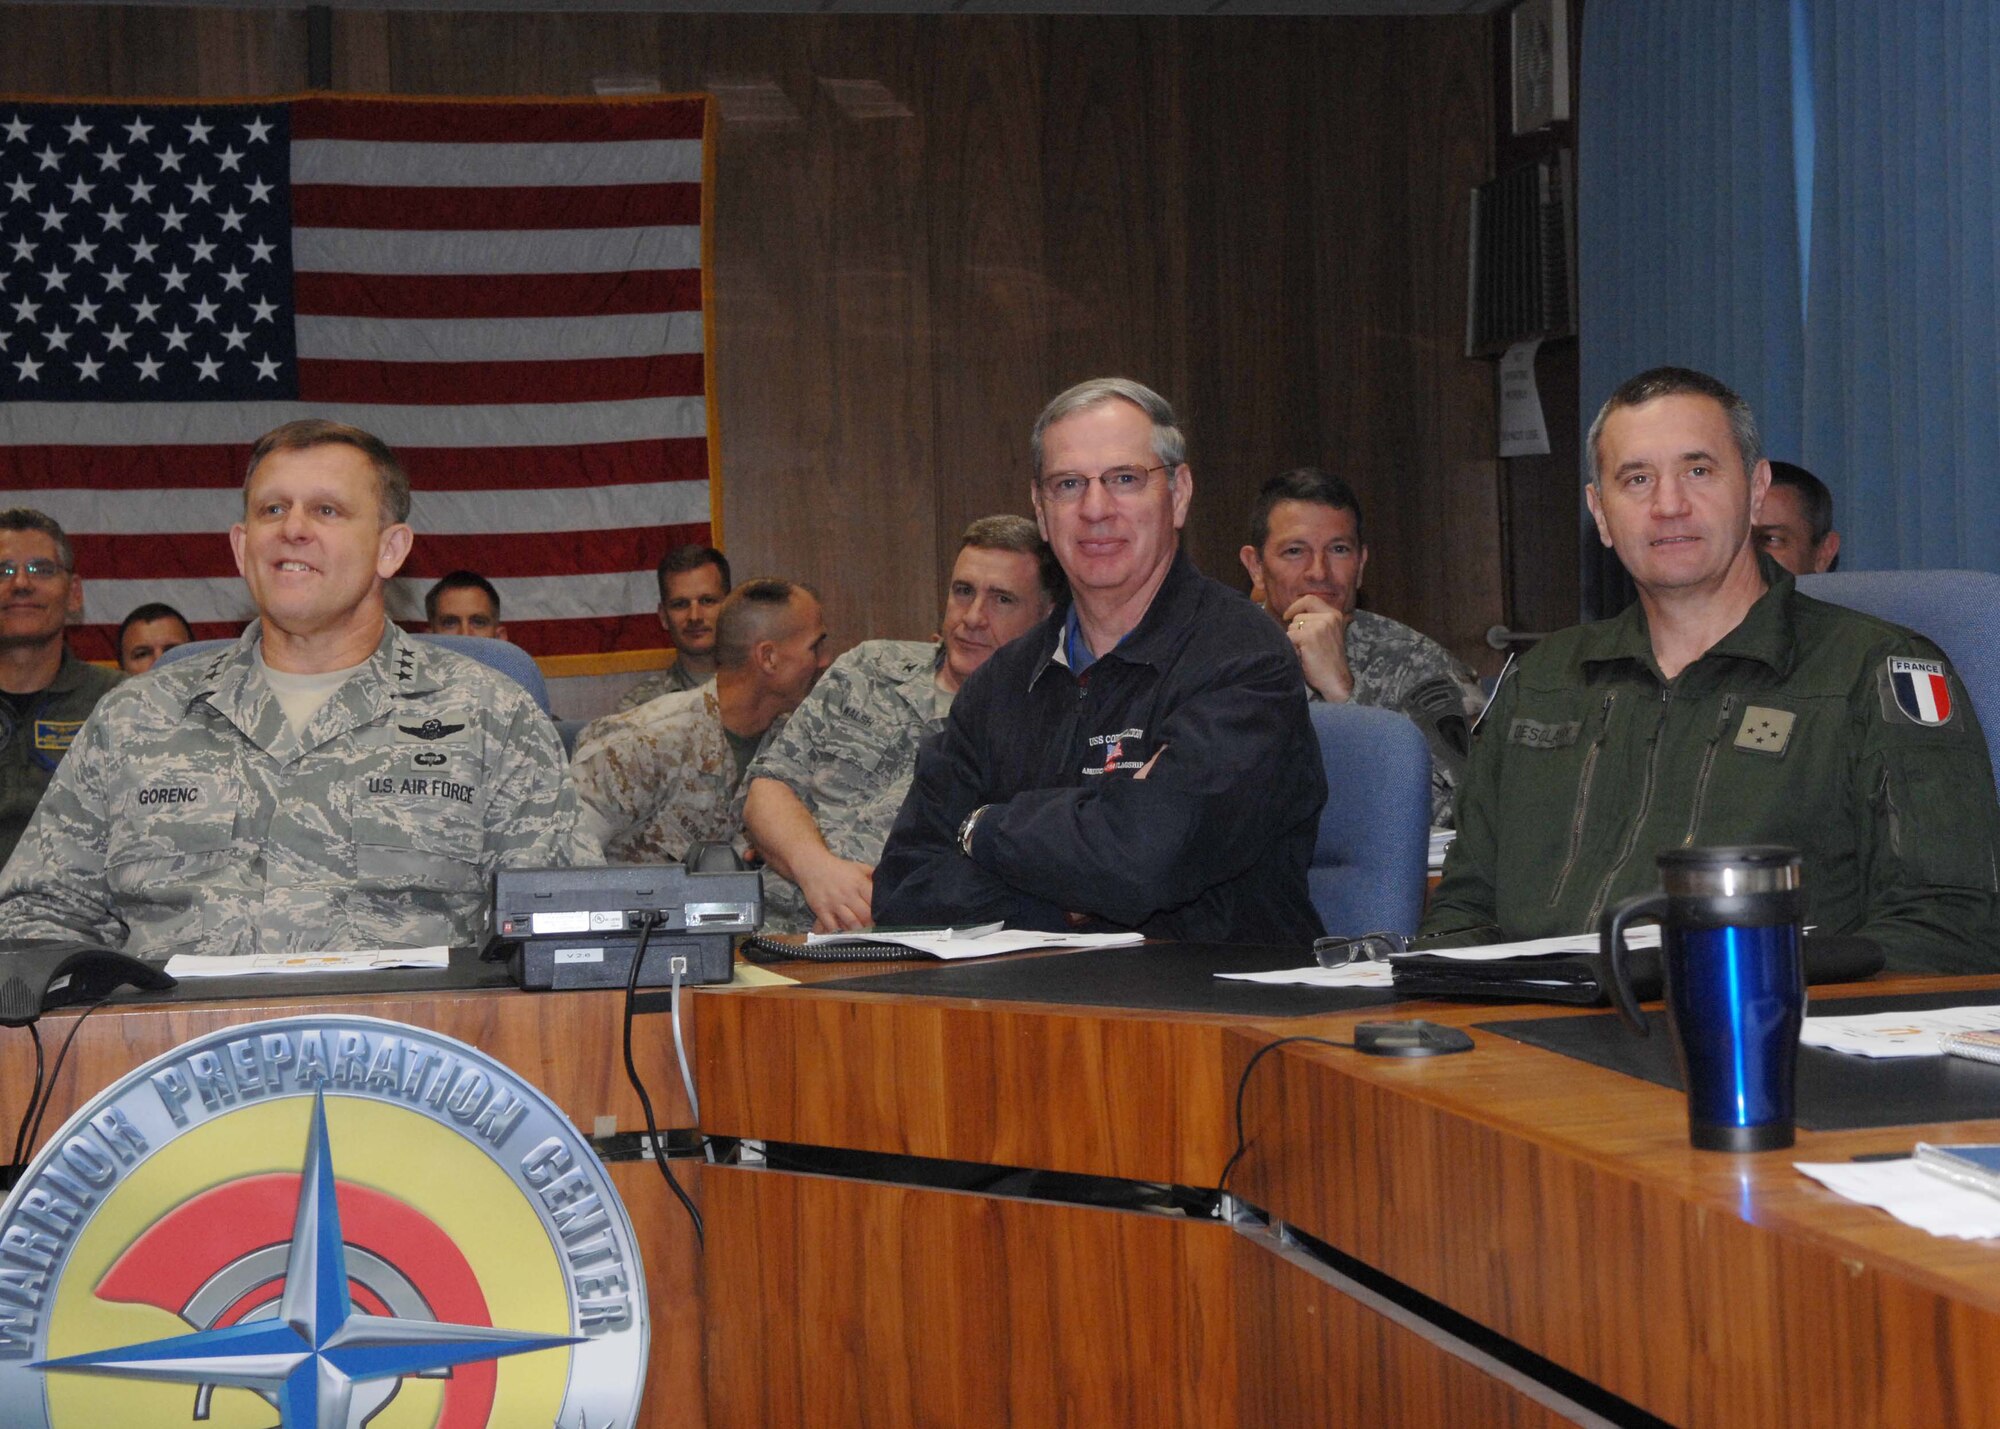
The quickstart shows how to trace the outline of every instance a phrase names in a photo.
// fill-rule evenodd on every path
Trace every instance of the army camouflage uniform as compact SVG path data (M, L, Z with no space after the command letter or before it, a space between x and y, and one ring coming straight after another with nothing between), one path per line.
M54 679L35 699L24 717L17 717L12 703L0 697L0 867L4 865L24 831L61 759L99 698L120 683L124 676L80 661L66 649Z
M738 781L736 760L722 724L716 686L706 682L692 690L662 697L631 710L605 715L584 728L576 744L572 768L583 807L583 827L602 841L607 857L614 863L678 863L695 842L727 842L743 853L742 813L748 780ZM756 751L761 755L783 723L781 717L761 737Z
M678 657L667 668L649 675L626 692L615 708L614 713L627 711L669 693L682 693L698 688L703 684L712 682L714 676L698 677Z
M1484 706L1484 695L1473 672L1436 641L1412 628L1374 612L1355 610L1346 629L1345 654L1354 685L1350 699L1354 704L1395 709L1412 717L1431 739L1431 729L1411 701L1412 694L1427 682L1442 677L1456 686L1468 723L1476 719ZM1452 828L1456 783L1454 775L1434 752L1432 772L1432 826Z
M319 709L302 736L292 728L259 670L260 623L227 649L150 672L105 696L82 731L0 881L0 937L91 939L152 960L183 952L225 955L362 947L472 944L482 939L490 879L495 868L592 862L596 851L578 835L576 802L554 726L521 687L471 660L413 640L390 623L372 657Z
M910 785L919 742L944 728L952 697L936 684L943 647L929 642L878 640L861 643L835 660L777 737L751 766L746 779L771 778L785 784L811 812L830 851L841 858L873 866L877 862ZM776 932L809 930L815 918L799 888L770 869L765 872L765 925Z
M1735 629L1670 682L1658 673L1642 608L1543 640L1503 685L1479 733L1459 806L1460 829L1422 927L1443 945L1577 933L1593 928L1606 905L1658 887L1655 853L1670 846L1777 843L1802 851L1809 924L1828 934L1856 934L1878 942L1894 969L1972 972L2000 968L1995 919L2000 816L1987 746L1965 690L1934 644L1888 622L1799 595L1789 574L1760 557L1769 588ZM1927 725L1898 706L1891 674L1897 660L1931 663L1947 682L1951 711L1942 724Z

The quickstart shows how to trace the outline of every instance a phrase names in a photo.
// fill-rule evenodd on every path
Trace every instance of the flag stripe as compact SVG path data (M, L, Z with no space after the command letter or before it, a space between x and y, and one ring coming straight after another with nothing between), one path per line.
M696 524L709 518L706 481L669 481L596 487L512 490L501 494L472 491L414 491L411 524L426 536L481 536L606 531L623 527ZM238 490L212 489L131 491L46 490L36 493L38 506L81 540L89 535L130 542L117 557L93 564L92 570L143 569L146 544L168 536L220 534L242 518L242 500Z
M657 578L651 569L591 575L504 578L494 582L502 597L502 615L517 614L524 619L581 620L639 614L655 622L650 640L659 643ZM156 599L176 607L191 621L245 621L256 612L244 581L233 573L227 578L176 577L141 579L86 579L84 583L84 618L87 625L117 624L137 604ZM422 595L434 581L425 577L398 577L388 584L387 599L390 616L402 623L423 621Z
M700 260L700 229L695 226L676 225L634 228L457 232L300 228L293 232L293 262L296 271L365 274L483 275L621 273L634 269L693 268Z
M574 141L582 129L607 140L668 139L701 139L705 101L697 96L674 101L646 100L626 104L547 102L415 102L402 100L304 99L291 104L291 131L296 140L338 139L397 142L417 141L471 143L502 141L521 143Z
M559 187L700 182L702 174L702 146L699 140L647 140L571 143L484 142L480 143L415 143L386 141L304 140L295 136L292 146L292 182L298 186L322 184L441 188L486 187Z
M665 642L656 614L648 612L607 617L595 614L587 618L541 619L508 617L505 622L509 640L540 656L604 654L615 651L657 649ZM98 661L116 660L116 622L73 627L69 633L71 646L80 659ZM192 630L196 640L234 639L254 613L246 605L243 614L234 617L193 621ZM181 609L184 604L167 594L143 594L149 583L127 582L139 599L163 599ZM399 618L397 623L420 631L423 627L420 602L415 614ZM154 589L167 590L165 582Z
M675 545L705 540L706 523L697 521L562 533L560 539L525 538L512 532L471 535L419 534L403 572L426 583L454 570L473 569L490 578L598 576L652 570L661 552ZM97 573L149 569L178 579L238 580L238 570L229 541L218 532L185 535L81 535L71 538L79 571L88 590Z
M663 183L636 185L556 188L370 187L351 185L301 185L292 191L292 221L301 227L430 230L512 230L580 227L613 228L655 225L698 225L702 193L696 183Z
M705 479L708 472L706 442L696 437L575 446L468 449L408 449L403 453L416 490L488 491L543 487L569 487ZM217 488L235 492L241 487L251 445L247 440L234 444L207 446L142 445L118 447L40 446L0 447L0 489L11 491L76 489L112 492L165 488Z
M300 314L372 316L386 314L410 318L532 318L576 313L621 314L666 311L698 311L702 305L700 273L692 269L516 276L503 285L477 276L360 275L340 273L299 273L294 279L294 303Z
M536 361L640 357L701 353L704 327L699 313L648 313L593 317L525 319L409 319L303 315L294 322L300 359L367 360L390 362Z
M332 402L249 402L222 404L90 403L13 403L0 429L0 445L82 445L91 440L120 444L156 442L210 445L247 441L285 422L315 416L364 428L396 448L552 446L585 443L636 441L661 435L698 436L706 429L705 403L700 397L664 397L641 400L573 404L440 407L351 404Z
M589 403L661 396L688 397L702 393L704 358L696 354L570 361L465 363L461 362L362 362L301 359L298 364L301 400L347 403L459 404L464 403Z

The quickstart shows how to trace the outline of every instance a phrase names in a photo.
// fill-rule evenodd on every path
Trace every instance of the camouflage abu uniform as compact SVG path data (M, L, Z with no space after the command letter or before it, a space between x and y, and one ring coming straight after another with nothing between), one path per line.
M1356 704L1394 709L1416 717L1408 701L1413 692L1428 681L1443 676L1458 687L1468 721L1477 718L1485 699L1474 673L1436 641L1410 627L1371 611L1355 610L1346 630L1346 657L1354 684L1351 700ZM1456 781L1434 758L1432 776L1432 826L1451 827Z
M621 863L680 862L693 842L728 842L742 850L742 809L748 781L738 781L735 756L722 725L716 686L708 681L696 689L655 699L632 710L604 716L584 728L577 742L572 769L583 807L583 826L603 843L608 858ZM756 751L761 754L784 721L778 720L764 733Z
M123 675L84 663L66 649L53 681L34 698L25 716L17 717L11 702L0 698L0 865L4 865L28 823L61 759L99 698L122 681Z
M667 694L687 692L713 680L713 676L699 677L693 674L679 657L667 668L649 675L626 692L615 708L614 713L625 712Z
M228 649L149 673L107 694L81 732L0 880L0 938L87 938L156 960L184 951L223 955L335 948L472 944L481 938L490 875L498 865L557 865L589 860L555 729L521 687L468 659L415 641L390 623L371 659L320 708L301 737L290 725L258 669L259 624Z
M861 643L834 661L776 739L756 758L745 779L770 778L785 784L811 812L830 851L841 858L873 866L877 862L910 785L919 742L944 728L952 697L935 683L943 649L929 642L878 640ZM766 926L780 932L810 929L814 916L797 886L768 869L765 876Z

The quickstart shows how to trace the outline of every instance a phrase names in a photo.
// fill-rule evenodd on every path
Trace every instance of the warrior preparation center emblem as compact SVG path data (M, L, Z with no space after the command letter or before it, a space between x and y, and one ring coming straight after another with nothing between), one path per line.
M543 1093L479 1050L424 1029L362 1016L308 1016L233 1027L196 1040L132 1072L72 1117L27 1170L0 1212L0 1426L267 1429L523 1426L600 1429L632 1424L647 1355L646 1289L631 1226L601 1162Z

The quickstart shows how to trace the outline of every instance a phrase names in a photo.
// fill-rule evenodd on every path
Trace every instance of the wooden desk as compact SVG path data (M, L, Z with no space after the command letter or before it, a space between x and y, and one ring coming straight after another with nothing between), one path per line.
M1644 1410L1679 1424L1978 1424L2000 1419L2000 1251L1932 1238L1819 1189L1789 1163L1907 1147L1919 1135L2000 1140L2000 1123L1802 1135L1796 1151L1739 1158L1690 1150L1679 1094L1481 1032L1473 1055L1404 1062L1309 1047L1280 1048L1257 1069L1245 1105L1252 1141L1232 1188L1273 1216ZM1565 1422L1575 1403L1382 1304L1261 1237L1217 1222L767 1170L709 1172L708 1383L712 1424L861 1423L1505 1424ZM1257 1024L1171 1014L779 988L698 1000L699 1081L707 1130L732 1135L1212 1187L1233 1143L1231 1097L1245 1062L1266 1041L1300 1032L1346 1039L1357 1020L1421 1014L1464 1025L1533 1011L1422 1005Z
M1232 1189L1289 1225L1657 1416L1692 1425L1977 1425L2000 1419L2000 1250L1928 1237L1800 1179L1789 1162L1905 1148L1918 1136L2000 1140L2000 1122L1803 1135L1796 1151L1738 1158L1689 1150L1679 1095L1478 1031L1474 1054L1409 1063L1289 1046L1260 1063L1245 1100L1251 1144ZM1552 1424L1566 1422L1563 1397L1259 1233L1219 1222L1025 1197L742 1167L686 1167L710 1225L703 1256L652 1167L626 1162L613 1171L641 1234L653 1306L652 1422L728 1425L849 1424ZM1241 1068L1269 1040L1302 1032L1345 1039L1356 1020L1420 1013L1464 1025L1526 1011L1413 1004L1356 1014L1268 1021L800 988L695 993L692 1032L706 1128L712 1134L1211 1187L1233 1147L1232 1100ZM638 1124L617 1058L618 995L485 990L315 998L310 1006L416 1022L477 1044L534 1079L585 1129ZM84 1023L44 1129L129 1067L210 1029L298 1011L295 999L109 1006ZM668 1124L686 1123L664 1019L640 1020L640 1065ZM0 1126L13 1124L32 1064L20 1035L0 1036ZM43 1033L58 1042L74 1015L57 1013Z
M1702 1425L1926 1426L2000 1424L2000 1248L1937 1238L1837 1196L1792 1169L1793 1161L1838 1161L1869 1152L1907 1151L1916 1140L2000 1140L2000 1120L1801 1134L1794 1149L1739 1157L1689 1148L1681 1094L1481 1031L1474 1054L1402 1065L1304 1045L1278 1049L1254 1075L1245 1106L1254 1141L1233 1182L1246 1198L1293 1225L1669 1421ZM1988 978L1876 983L1853 993L1994 986ZM1236 1067L1263 1042L1296 1028L1270 1023L1236 1037ZM1459 1026L1516 1016L1512 1010L1426 1010ZM1339 1037L1351 1018L1318 1020Z

